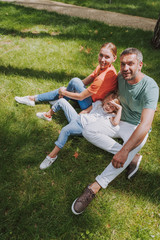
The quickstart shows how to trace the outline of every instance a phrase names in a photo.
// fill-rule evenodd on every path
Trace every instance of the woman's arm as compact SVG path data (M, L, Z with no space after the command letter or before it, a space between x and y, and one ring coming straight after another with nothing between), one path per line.
M85 86L93 82L94 78L94 77L89 76L82 80L82 82L83 82Z
M62 95L70 98L76 100L81 100L81 101L86 98L93 95L94 94L90 93L86 88L83 92L79 93L75 93L67 91L61 88L59 90L59 95Z
M84 114L89 113L92 109L92 105L86 109L81 111L79 114Z

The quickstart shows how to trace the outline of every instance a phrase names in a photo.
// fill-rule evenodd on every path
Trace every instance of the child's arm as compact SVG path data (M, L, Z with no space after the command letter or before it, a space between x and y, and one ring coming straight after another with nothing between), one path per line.
M84 114L89 113L92 109L92 105L86 109L81 111L79 114Z
M122 106L118 104L117 104L113 101L110 102L110 103L117 108L116 116L115 117L111 117L110 120L113 126L115 126L119 124L121 118Z

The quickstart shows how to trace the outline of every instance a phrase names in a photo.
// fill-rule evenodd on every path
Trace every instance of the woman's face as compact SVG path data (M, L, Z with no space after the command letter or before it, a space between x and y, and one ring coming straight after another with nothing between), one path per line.
M98 59L99 63L101 69L104 69L108 67L116 60L116 56L114 56L111 50L106 47L103 48L102 47L99 53Z

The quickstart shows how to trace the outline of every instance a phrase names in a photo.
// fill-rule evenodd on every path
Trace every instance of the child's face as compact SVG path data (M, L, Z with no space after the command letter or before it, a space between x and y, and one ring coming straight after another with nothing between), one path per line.
M103 110L109 113L111 113L115 111L116 110L115 106L114 106L109 102L115 99L112 98L112 96L108 96L108 98L107 96L103 102Z
M98 59L99 63L101 69L104 69L111 65L116 59L116 56L114 56L111 50L106 47L105 47L100 50Z

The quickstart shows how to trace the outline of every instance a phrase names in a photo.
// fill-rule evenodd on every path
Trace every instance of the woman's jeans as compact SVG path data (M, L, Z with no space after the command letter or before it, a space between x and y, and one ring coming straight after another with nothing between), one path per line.
M71 79L67 87L67 91L71 92L75 92L79 93L83 92L86 88L81 79L77 78L72 78L74 79ZM51 101L58 100L59 98L59 89L56 89L56 90L49 92L41 94L35 96L35 101L38 102ZM79 105L82 110L88 108L92 103L92 98L90 97L87 98L81 101L79 100L77 100ZM69 100L69 98L65 97L63 97L67 100Z
M55 143L59 148L63 148L63 147L67 141L69 136L72 135L78 135L82 136L82 131L83 129L81 123L80 117L73 107L70 104L70 103L63 98L60 98L52 107L53 111L56 112L60 110L61 109L63 110L66 117L69 123L69 124L62 128L62 129L59 136L57 141Z
M121 150L122 146L122 145L115 141L113 138L120 138L123 140L123 144L125 144L128 140L136 128L137 126L134 125L120 120L120 124L116 126L114 126L110 123L111 124L106 124L105 120L101 120L99 121L86 126L83 130L83 136L90 142L96 146L104 150L113 154L115 154ZM128 157L124 165L120 168L116 168L110 163L104 170L101 174L96 177L96 180L102 188L106 188L110 182L114 179L128 166L135 156L145 144L148 137L148 133L146 136L140 145L139 145L129 153Z

